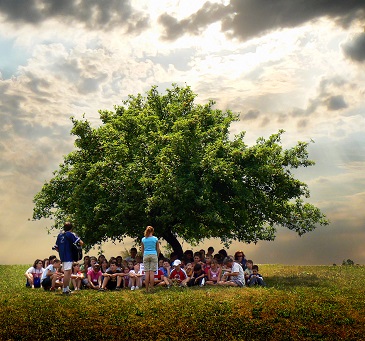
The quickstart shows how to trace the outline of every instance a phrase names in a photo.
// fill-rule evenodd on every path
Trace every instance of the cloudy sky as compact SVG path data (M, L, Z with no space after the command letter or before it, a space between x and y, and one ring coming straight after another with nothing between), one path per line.
M162 92L173 83L189 85L198 94L197 101L201 103L213 98L220 109L230 109L240 114L240 121L232 127L232 133L246 130L246 144L253 145L259 136L267 137L281 129L286 130L282 140L285 147L291 147L298 141L315 141L309 146L310 158L316 161L316 166L296 172L297 176L309 185L311 195L310 202L321 208L332 222L302 237L280 227L274 242L260 242L256 245L233 244L231 250L243 249L248 257L259 263L308 264L338 264L349 258L360 264L365 264L365 91L365 8L363 0L251 0L211 1L75 0L0 0L0 264L31 263L37 257L44 258L50 254L56 232L47 233L48 221L32 221L33 198L73 147L70 116L85 117L97 126L99 109L110 109L119 104L130 94L144 93L154 84ZM131 246L127 239L123 244L104 246L105 254L110 257ZM213 245L217 250L223 247L218 241L210 240L201 246Z

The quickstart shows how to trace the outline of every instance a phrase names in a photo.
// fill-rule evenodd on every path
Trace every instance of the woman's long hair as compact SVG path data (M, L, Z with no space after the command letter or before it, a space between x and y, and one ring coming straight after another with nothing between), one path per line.
M145 230L144 235L145 237L149 236L149 235L154 233L154 228L151 226L147 226Z
M33 265L34 268L36 268L37 264L40 262L42 262L42 268L43 266L43 261L40 259L36 259Z

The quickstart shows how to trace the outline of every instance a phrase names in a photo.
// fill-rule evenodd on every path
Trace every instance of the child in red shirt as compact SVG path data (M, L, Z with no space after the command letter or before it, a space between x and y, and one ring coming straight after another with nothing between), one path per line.
M171 279L173 284L175 284L180 285L187 277L186 273L181 267L181 261L177 259L173 262L173 266L174 268L170 274L170 279Z

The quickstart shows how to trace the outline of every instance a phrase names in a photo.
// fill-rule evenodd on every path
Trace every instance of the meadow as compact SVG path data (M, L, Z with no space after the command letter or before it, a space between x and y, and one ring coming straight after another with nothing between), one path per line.
M0 312L1 316L0 331L0 340L160 340L340 340L365 340L365 266L307 266L261 265L260 272L264 277L267 284L266 288L231 288L211 287L156 289L152 294L146 294L143 289L138 291L102 292L84 290L66 297L58 293L26 288L24 275L27 265L16 265L10 266L0 265Z

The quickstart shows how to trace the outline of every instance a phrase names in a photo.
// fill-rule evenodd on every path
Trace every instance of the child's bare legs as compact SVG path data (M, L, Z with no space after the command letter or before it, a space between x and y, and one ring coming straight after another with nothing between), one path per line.
M239 285L231 281L221 281L217 283L218 285L229 286L233 286L237 287Z
M104 289L104 291L106 287L109 280L109 276L105 276L103 282L102 281L102 285L101 289Z
M76 290L80 290L81 286L81 280L82 279L78 278L76 280L75 278L75 283L72 285L74 285L74 289Z
M188 285L187 284L191 278L192 277L187 277L187 278L183 280L180 284L180 285L184 287Z
M206 281L205 284L208 285L215 285L219 282L215 281Z
M52 288L55 289L56 287L63 286L63 284L59 282L56 283L56 282L59 278L58 279L58 275L54 274L56 275L52 275L51 280L52 278Z
M33 276L32 274L28 274L27 272L26 277L31 288L34 289L34 283Z
M130 276L129 281L129 287L132 289L130 290L134 290L136 285L136 277L132 276Z
M135 280L136 285L136 289L139 288L143 287L142 286L142 276L138 276L137 278L136 276L136 282Z
M164 283L164 285L168 287L170 286L172 282L169 278L164 276L163 278L163 282L160 283Z

